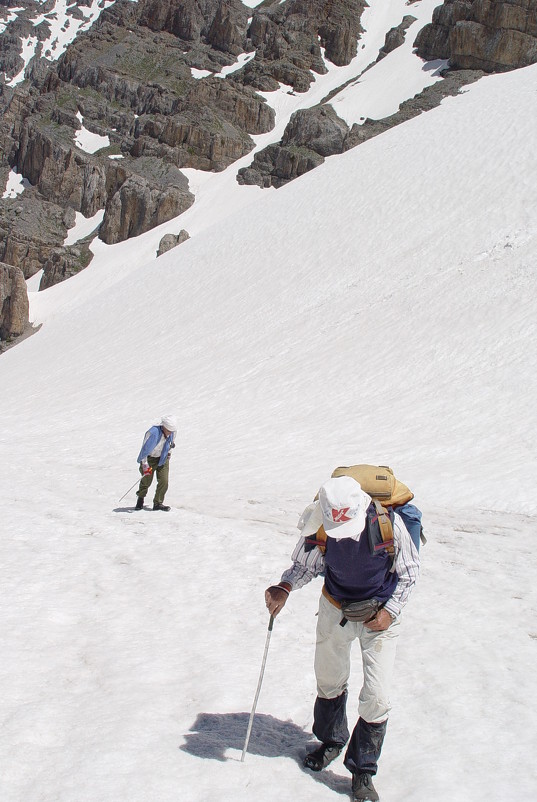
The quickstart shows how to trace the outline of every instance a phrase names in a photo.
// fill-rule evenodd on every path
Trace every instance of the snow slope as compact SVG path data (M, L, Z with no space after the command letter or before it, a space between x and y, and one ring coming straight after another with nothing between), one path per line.
M93 264L75 278L32 297L32 314L41 330L0 357L0 440L4 462L1 607L2 619L0 798L9 802L190 802L348 799L350 781L340 759L318 777L300 769L312 722L314 616L319 583L294 593L275 625L247 761L239 762L267 633L263 591L288 565L300 512L336 464L387 461L414 490L425 515L429 542L423 550L422 580L404 615L390 725L377 784L383 801L449 802L475 802L536 799L537 779L533 755L537 736L535 538L536 435L533 423L537 387L535 293L537 186L535 151L537 66L481 80L455 99L335 159L278 191L248 190L246 202L200 181L197 236L155 261L157 231L110 249L100 245ZM170 514L132 513L133 493L117 501L137 479L135 461L144 429L168 411L180 417L179 445L171 461ZM360 660L356 659L348 710L356 705L360 682Z

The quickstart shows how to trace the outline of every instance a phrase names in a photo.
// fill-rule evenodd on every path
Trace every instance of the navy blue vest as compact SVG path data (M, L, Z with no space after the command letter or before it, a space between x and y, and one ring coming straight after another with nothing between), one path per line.
M392 595L398 581L397 573L390 571L393 559L383 548L372 556L367 531L364 531L358 541L348 538L337 541L329 536L326 541L325 564L325 586L330 595L337 601L375 599L384 604Z

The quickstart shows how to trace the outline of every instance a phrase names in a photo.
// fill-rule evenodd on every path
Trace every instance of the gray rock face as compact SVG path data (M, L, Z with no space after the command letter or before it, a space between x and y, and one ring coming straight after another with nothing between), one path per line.
M444 97L457 94L461 87L483 76L483 72L461 70L447 73L443 81L434 84L412 99L404 102L396 113L382 120L367 120L361 125L354 124L351 129L335 113L332 107L326 104L301 111L292 116L280 144L274 144L257 153L250 167L240 169L237 178L238 184L250 184L262 187L280 187L323 162L325 156L345 152L405 121L439 105Z
M249 13L248 9L238 0L185 0L179 4L174 0L142 0L141 9L140 24L154 31L166 31L185 41L196 41L203 40L220 50L236 55L243 52Z
M93 255L86 245L79 245L63 248L58 248L52 250L43 266L43 275L40 282L39 290L43 290L55 285L75 275L87 266L91 262Z
M460 0L446 0L445 4L435 10L431 24L423 28L414 43L421 58L448 58L452 67L464 69L478 69L488 72L501 72L526 66L537 62L537 0L475 0L471 2Z
M324 158L310 149L291 146L283 147L279 145L270 145L262 151L256 154L250 167L239 170L237 180L239 184L252 185L257 185L263 188L272 187L280 187L323 163Z
M108 176L109 196L100 230L100 237L106 244L113 244L138 235L179 215L193 204L195 198L188 190L188 182L180 171L155 159L141 159L133 163L114 167L114 171L110 170ZM132 167L136 168L136 173L129 171Z
M356 54L358 39L363 30L359 22L366 2L361 0L288 0L284 4L262 5L255 9L248 32L249 40L256 51L255 59L249 62L237 78L263 91L277 88L277 81L289 85L297 92L307 91L313 79L310 70L324 75L326 69L321 52L321 47L325 48L325 56L337 66L348 64Z
M80 212L87 217L91 217L104 206L106 199L106 165L90 155L76 149L71 137L74 132L68 128L46 123L40 118L33 116L25 121L20 138L20 146L16 161L17 169L31 184L37 188L44 199L67 206Z
M0 83L0 177L14 167L33 185L14 201L0 201L0 261L20 267L27 278L43 268L42 289L63 280L83 269L91 257L87 241L67 248L62 245L76 210L89 217L104 209L99 235L106 243L117 243L180 215L194 202L181 168L221 171L254 149L253 137L273 130L276 114L255 90L272 91L284 82L292 93L307 91L315 73L326 73L325 58L337 65L348 64L356 54L366 0L267 0L252 10L236 0L116 0L90 29L75 40L56 63L36 56L26 70L27 81L13 88ZM349 128L327 102L294 114L281 140L262 150L238 176L238 182L278 187L321 164L327 156L344 151L429 106L437 90L430 90L388 119ZM482 51L481 61L505 60L504 50L526 59L531 48L526 40L534 38L535 1L449 0L435 12L426 49L443 50L460 65L471 48ZM35 28L31 15L47 13L47 3L28 0L15 23L10 23L0 39L0 63L10 76L21 70L21 39L31 34L44 43L51 28L46 18ZM79 149L74 141L81 113L85 129L109 137L110 146L92 154ZM255 53L254 57L241 69L222 79L213 75L196 81L192 68L219 73L241 53ZM414 17L407 16L399 26L388 33L379 58L401 43ZM78 18L91 0L73 0L66 13ZM492 25L500 25L494 53L481 29L489 31ZM164 249L181 240L168 239L161 244ZM0 0L0 6L13 7L15 0ZM121 155L121 162L108 158Z
M26 285L22 271L17 267L0 262L0 339L6 339L21 335L24 331L29 321L29 306Z
M134 139L130 152L132 156L150 155L166 160L179 167L191 167L202 170L219 172L249 152L253 147L253 141L244 131L223 119L209 107L194 112L187 112L167 117L160 116L142 117L137 120Z
M169 234L164 235L160 241L157 256L158 257L186 241L191 237L186 230L182 229L177 235Z
M406 32L412 23L416 21L415 17L411 15L406 15L403 19L399 26L394 27L387 32L384 45L380 50L377 61L379 61L391 52L399 47L404 43Z
M324 161L324 157L343 152L345 140L349 130L345 122L339 118L330 105L322 105L298 111L292 115L279 145L271 145L256 154L250 167L239 170L237 179L240 184L256 184L262 187L278 187L314 168Z
M75 215L74 211L46 201L34 190L27 190L15 199L2 201L2 215L0 219L0 261L20 267L26 280L43 268L54 249L61 247L69 228L75 224Z
M472 0L447 0L445 4L434 8L431 24L424 26L417 36L414 45L417 49L418 55L426 60L439 59L448 59L450 55L449 35L452 27L460 20L467 19L471 12Z
M338 116L331 105L322 105L296 112L292 115L282 138L282 143L284 147L292 144L298 147L307 147L324 157L343 152L344 141L349 129L346 123Z

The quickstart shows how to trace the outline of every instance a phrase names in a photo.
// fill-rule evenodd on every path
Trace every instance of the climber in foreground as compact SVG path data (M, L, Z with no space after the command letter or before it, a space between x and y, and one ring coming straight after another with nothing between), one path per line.
M299 523L302 535L292 555L293 565L283 573L280 583L269 587L264 594L269 614L276 616L284 606L291 591L301 587L323 572L324 580L318 611L315 660L317 695L314 708L313 733L321 742L319 747L305 756L304 765L314 771L320 771L337 758L348 741L344 764L352 774L352 789L355 802L374 802L379 799L371 778L376 774L390 710L389 690L402 611L419 576L419 554L401 518L397 513L390 513L392 540L386 540L379 527L379 509L357 481L348 475L329 479L320 489L317 500L304 511ZM351 645L356 638L360 643L364 677L359 699L359 717L351 736L348 729L346 711Z

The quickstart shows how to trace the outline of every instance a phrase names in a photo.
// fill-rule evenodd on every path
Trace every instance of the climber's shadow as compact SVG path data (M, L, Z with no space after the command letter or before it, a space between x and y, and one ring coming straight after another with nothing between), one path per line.
M335 791L349 795L350 776L342 777L326 770L318 773L303 769L302 762L307 750L307 745L315 742L311 735L290 721L283 721L268 715L256 714L253 724L248 745L248 754L257 755L270 758L285 757L293 759L307 775ZM184 751L197 757L222 761L239 758L228 758L225 753L228 749L243 751L249 719L248 713L200 713L190 730L185 736L187 742L179 748Z

